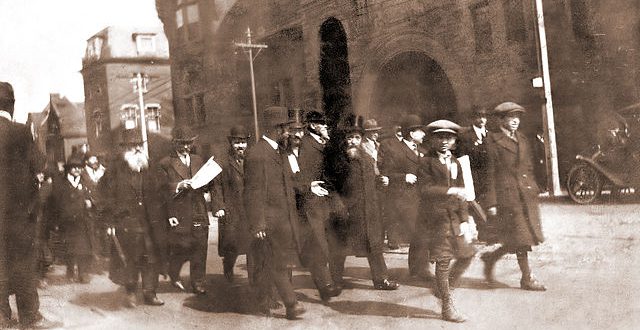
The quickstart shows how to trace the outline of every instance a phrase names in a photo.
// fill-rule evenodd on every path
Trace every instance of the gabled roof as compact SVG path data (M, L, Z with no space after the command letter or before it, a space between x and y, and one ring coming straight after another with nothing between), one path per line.
M50 94L50 101L44 109L39 115L33 114L33 122L39 125L44 125L45 123L51 116L52 110L59 119L60 134L63 138L72 137L86 137L86 124L84 108L84 103L74 103L70 101L65 97L58 94Z

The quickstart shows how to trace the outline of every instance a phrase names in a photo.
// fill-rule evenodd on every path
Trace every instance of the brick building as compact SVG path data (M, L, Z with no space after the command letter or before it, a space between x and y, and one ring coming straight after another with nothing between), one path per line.
M145 103L149 108L146 114L150 135L169 136L174 120L168 43L161 27L132 29L115 27L107 27L87 40L87 45L81 73L84 81L86 123L89 144L92 151L101 154L107 154L117 145L118 131L124 127L139 127L141 118L138 106L138 94L134 92L131 80L138 72L148 77L147 90L144 96Z
M242 122L251 127L252 110L248 59L241 49L233 48L233 42L246 41L245 31L251 27L254 42L269 45L255 60L258 111L272 105L322 109L335 125L349 112L377 118L384 125L392 124L404 113L418 113L426 122L438 118L450 118L463 123L474 106L492 107L505 100L513 100L529 108L525 129L532 133L542 129L540 107L544 103L542 90L532 88L531 79L540 75L537 51L536 17L533 0L431 0L419 1L397 0L284 0L256 1L156 0L158 12L168 38L172 56L172 75L176 119L198 127L204 143L221 143L230 124ZM611 3L593 0L544 0L549 46L562 172L583 144L591 143L598 117L604 105L616 108L638 100L638 21L640 4L633 0L617 0Z

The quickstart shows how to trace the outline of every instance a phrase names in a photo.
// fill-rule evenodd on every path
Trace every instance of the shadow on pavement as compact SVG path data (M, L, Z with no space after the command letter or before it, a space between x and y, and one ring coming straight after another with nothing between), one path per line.
M108 311L115 311L123 309L124 293L119 290L117 291L106 292L92 293L82 293L78 295L72 300L70 302L75 305L92 308L92 310L96 309Z
M207 294L202 296L193 296L186 298L182 306L200 311L212 313L233 313L257 315L260 311L254 295L249 285L245 283L239 285L235 283L230 283L221 275L207 275Z
M336 311L341 313L353 315L365 315L391 317L404 318L421 318L428 319L432 318L436 319L440 319L440 314L430 310L385 302L375 301L336 301L327 303L326 305Z

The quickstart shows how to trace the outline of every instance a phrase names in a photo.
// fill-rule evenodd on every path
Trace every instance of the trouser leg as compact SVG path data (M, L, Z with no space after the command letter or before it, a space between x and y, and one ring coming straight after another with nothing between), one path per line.
M285 306L289 307L295 305L297 301L294 289L288 275L288 270L284 269L280 270L272 268L271 273L272 282L275 286Z
M378 283L383 281L388 278L386 262L385 261L382 253L380 252L378 253L372 253L367 256L368 261L373 282Z
M0 324L11 319L12 313L9 301L9 280L2 280L0 283Z
M521 271L523 280L524 279L529 279L531 276L531 271L528 260L528 252L526 251L518 251L516 254L519 267Z
M223 258L222 263L223 261L223 271L225 274L230 272L232 273L238 257L238 254L234 253L227 253ZM249 259L247 255L247 263L249 263L248 259ZM248 264L246 268L249 268Z
M451 269L449 276L449 284L451 288L455 288L459 286L461 278L463 274L469 266L473 258L460 258L456 259Z
M197 285L204 285L205 281L206 269L206 265L208 246L208 227L201 227L198 231L197 236L194 240L193 246L192 253L190 257L190 277L192 286Z
M485 279L490 283L495 283L494 272L495 263L501 258L508 253L508 249L504 247L501 247L496 250L492 252L486 253L481 256L481 260L485 263L484 272Z
M81 256L77 256L76 258L76 262L78 266L78 276L81 281L87 280L93 263L93 256L89 255L83 255Z
M19 319L22 324L28 324L37 320L41 317L39 310L39 298L37 290L36 263L37 262L33 251L20 251L20 253L16 253L10 264L13 273L10 283L13 288L15 293Z
M140 265L140 270L142 282L143 293L147 296L151 295L155 296L156 291L158 286L158 272L155 264L148 262L147 258L143 258L143 260Z
M428 267L429 253L428 246L427 242L416 235L414 235L411 240L409 249L408 260L409 270L411 275L425 275L429 274Z
M334 283L340 285L343 283L344 267L346 259L346 256L338 254L331 257L330 263L329 265L330 273Z
M180 272L183 265L189 258L189 257L183 248L176 247L172 247L169 259L168 275L169 275L172 281L176 281L180 280Z

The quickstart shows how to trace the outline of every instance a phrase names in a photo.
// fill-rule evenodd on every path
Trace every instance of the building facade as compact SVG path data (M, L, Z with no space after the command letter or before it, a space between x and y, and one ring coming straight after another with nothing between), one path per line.
M335 126L351 113L375 118L384 125L394 124L403 113L419 114L425 122L440 118L449 118L465 124L468 113L478 106L491 108L506 100L518 102L529 109L524 128L532 135L542 130L541 106L545 103L542 90L532 87L531 79L540 76L536 14L533 0L428 0L424 1L346 0L213 1L201 0L155 0L170 45L176 120L191 124L199 129L201 138L214 145L222 143L231 124L242 123L253 128L249 61L243 49L234 46L234 42L247 42L246 30L251 28L252 42L267 45L254 59L258 112L272 105L322 110ZM635 53L639 41L637 23L640 4L632 0L617 0L614 5L592 0L544 0L549 47L561 164L564 170L583 143L589 143L603 103L614 108L638 100L638 58Z
M29 113L26 124L30 127L32 135L39 149L46 157L46 163L49 171L54 171L60 164L64 164L69 156L77 149L88 143L85 122L85 113L83 103L74 103L59 94L50 94L50 101L41 113Z
M144 97L149 135L169 136L174 123L174 118L171 73L169 62L169 52L167 40L161 28L128 29L116 27L107 27L87 40L86 52L83 61L82 73L84 82L86 122L88 139L91 150L99 154L107 154L117 146L120 130L124 128L141 128L141 121L138 94L133 87L135 83L134 79L140 74L146 91Z

